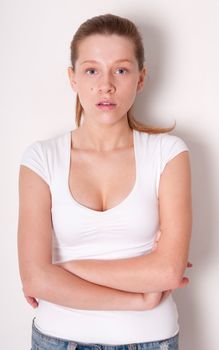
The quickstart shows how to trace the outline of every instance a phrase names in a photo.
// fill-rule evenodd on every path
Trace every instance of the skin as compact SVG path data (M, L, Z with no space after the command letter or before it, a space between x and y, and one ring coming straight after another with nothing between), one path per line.
M130 144L130 130L127 119L127 112L134 102L137 94L143 90L145 78L147 72L145 67L139 71L138 63L135 57L133 43L129 39L115 35L92 35L84 40L80 45L79 52L79 56L76 62L74 71L70 66L68 70L69 77L72 88L78 95L84 111L84 121L82 125L78 130L79 148L87 149L91 149L99 153L113 149L117 147L125 147ZM96 270L96 274L101 275L101 271L105 275L110 271L104 270L106 266L104 261L85 261L82 260L71 263L64 263L59 265L85 279L91 274L91 269ZM101 111L96 108L95 103L104 98L110 98L117 103L117 108L112 111ZM119 267L118 262L114 261L108 266L110 270ZM126 58L133 63L123 62L117 63L117 59ZM94 284L101 282L96 280L96 276L92 276ZM96 60L92 62L83 63L88 60ZM186 163L182 169L185 173ZM184 283L182 278L178 284ZM121 267L121 275L123 275L122 269L126 267ZM187 157L181 153L180 157ZM184 245L188 244L185 240ZM171 179L169 175L169 183ZM168 229L164 226L164 230Z
M167 291L151 293L143 293L143 296L145 300L145 305L149 306L147 305L150 303L154 308L158 305L163 301L171 294L172 290L167 290ZM37 299L32 296L24 295L26 299L26 300L33 308L37 308L38 307L38 303ZM151 251L155 251L157 248L159 240L161 233L162 232L158 231L154 245ZM178 288L180 288L184 287L189 283L189 279L186 277L184 277ZM187 267L190 268L194 265L192 263L188 262ZM64 267L65 269L65 264L56 264L60 266Z
M109 36L99 35L93 35L83 40L80 45L79 50L79 56L75 66L75 71L69 66L68 73L72 88L78 95L84 111L84 121L78 130L78 138L84 142L80 141L80 146L84 148L88 148L99 152L112 150L118 147L124 147L129 146L132 132L129 127L127 119L127 112L134 102L136 96L143 88L146 71L145 66L140 72L135 58L133 46L130 40L113 35ZM102 111L96 108L96 104L104 98L110 98L117 103L116 109L112 111ZM123 58L128 59L133 63L125 62L116 63L117 60ZM83 63L87 59L97 61L97 63Z
M83 124L77 129L77 136L81 147L93 150L99 152L109 151L121 147L129 147L131 139L131 131L128 124L127 116L127 112L133 104L137 94L143 90L144 82L147 71L145 67L139 72L138 64L134 54L134 50L132 42L128 39L114 35L107 36L103 35L93 35L81 41L79 49L79 56L76 63L74 72L72 67L68 67L68 75L72 89L78 94L83 110ZM172 290L168 290L163 292L144 293L146 302L150 297L155 306L156 306L170 294ZM96 104L104 98L111 99L117 104L116 110L108 111L102 111L97 109ZM32 296L25 295L27 302L34 307L38 306L37 300ZM184 276L178 286L179 288L183 287L189 283L189 279ZM64 263L58 265L73 273L71 268ZM116 62L120 59L126 59L132 62ZM84 60L95 60L96 62L91 62L84 64ZM153 250L157 250L157 244L159 239L158 237ZM188 262L186 266L191 268L192 264ZM80 259L77 264L84 263Z

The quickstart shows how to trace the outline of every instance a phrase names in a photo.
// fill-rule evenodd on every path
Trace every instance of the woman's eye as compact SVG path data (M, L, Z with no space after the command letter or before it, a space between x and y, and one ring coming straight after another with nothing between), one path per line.
M96 70L92 68L90 68L86 70L86 73L91 71L91 72ZM92 75L94 74L90 74L88 75Z
M118 70L123 71L125 71L127 74L128 70L124 68L118 68ZM122 75L124 75L123 73Z
M95 75L92 73L96 71L96 69L92 68L88 68L90 69L86 69L85 73L88 73L88 75ZM123 75L127 73L129 71L125 68L119 68L115 71L122 71L123 73L119 75Z

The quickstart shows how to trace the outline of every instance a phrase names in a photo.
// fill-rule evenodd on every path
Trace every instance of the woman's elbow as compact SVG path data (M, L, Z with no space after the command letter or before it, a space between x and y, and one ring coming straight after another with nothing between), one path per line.
M37 296L39 292L39 286L40 284L37 279L33 277L34 278L29 278L24 281L23 282L23 291L25 295L29 296L33 296L37 297Z
M34 272L33 272L27 277L22 280L24 294L30 296L39 297L41 294L42 289L45 283L44 282L45 280L43 271L36 271Z

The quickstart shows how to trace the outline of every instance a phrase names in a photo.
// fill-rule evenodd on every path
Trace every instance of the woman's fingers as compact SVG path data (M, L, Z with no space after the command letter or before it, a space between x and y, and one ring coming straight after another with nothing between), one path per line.
M159 303L162 302L171 294L172 290L167 290L162 292L162 296Z
M181 288L187 285L190 281L188 277L184 276L181 281L178 287L179 288ZM193 265L191 262L188 262L187 265L187 267L191 268Z
M34 298L27 296L25 296L26 299L29 304L33 307L37 306L36 305L36 300L35 302Z
M160 238L161 232L159 229L156 234L156 237L151 251L152 251L156 250L158 242Z
M36 299L32 297L28 296L25 296L25 297L27 301L32 307L36 308L38 305L38 303Z
M188 277L183 277L180 283L177 288L181 288L187 285L190 281Z
M156 242L158 242L161 234L161 233L160 229L157 233L156 238Z
M171 293L174 290L165 290L167 291L163 291L162 294L161 298L159 303L160 303L166 299ZM181 288L185 286L189 283L189 278L187 277L183 277L183 278L178 287L176 288Z
M33 307L35 308L38 307L38 303L37 299L31 296L25 295L25 293L24 288L22 288L24 296L29 304Z
M184 276L181 281L178 287L176 288L181 288L187 285L190 281L188 277ZM193 265L192 263L188 262L187 265L187 267L191 268Z

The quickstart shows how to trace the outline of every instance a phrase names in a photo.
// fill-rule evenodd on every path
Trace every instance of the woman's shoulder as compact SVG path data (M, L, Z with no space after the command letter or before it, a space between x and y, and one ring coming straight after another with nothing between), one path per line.
M141 138L147 141L148 144L154 145L158 145L159 147L163 148L163 150L174 147L179 147L186 148L188 151L189 149L188 145L184 138L179 136L175 134L170 134L169 132L161 133L150 133L142 131L139 132Z
M152 164L156 164L159 168L161 172L162 172L168 162L181 152L186 151L190 152L190 148L184 138L177 135L168 133L169 132L161 133L156 133L156 134L144 132L141 131L139 135L140 135L141 145L141 152L149 159Z
M20 161L20 165L25 165L33 170L39 175L49 184L51 176L51 170L55 161L56 156L63 152L65 146L69 136L70 130L66 132L60 133L58 135L48 138L35 140L31 143L26 146L23 151L21 155Z
M32 142L25 147L23 153L24 154L29 153L36 154L48 151L54 149L52 148L56 148L64 142L65 142L67 138L70 134L70 131L67 131L63 132L58 134L58 135L51 137L47 138L43 138L37 139Z

